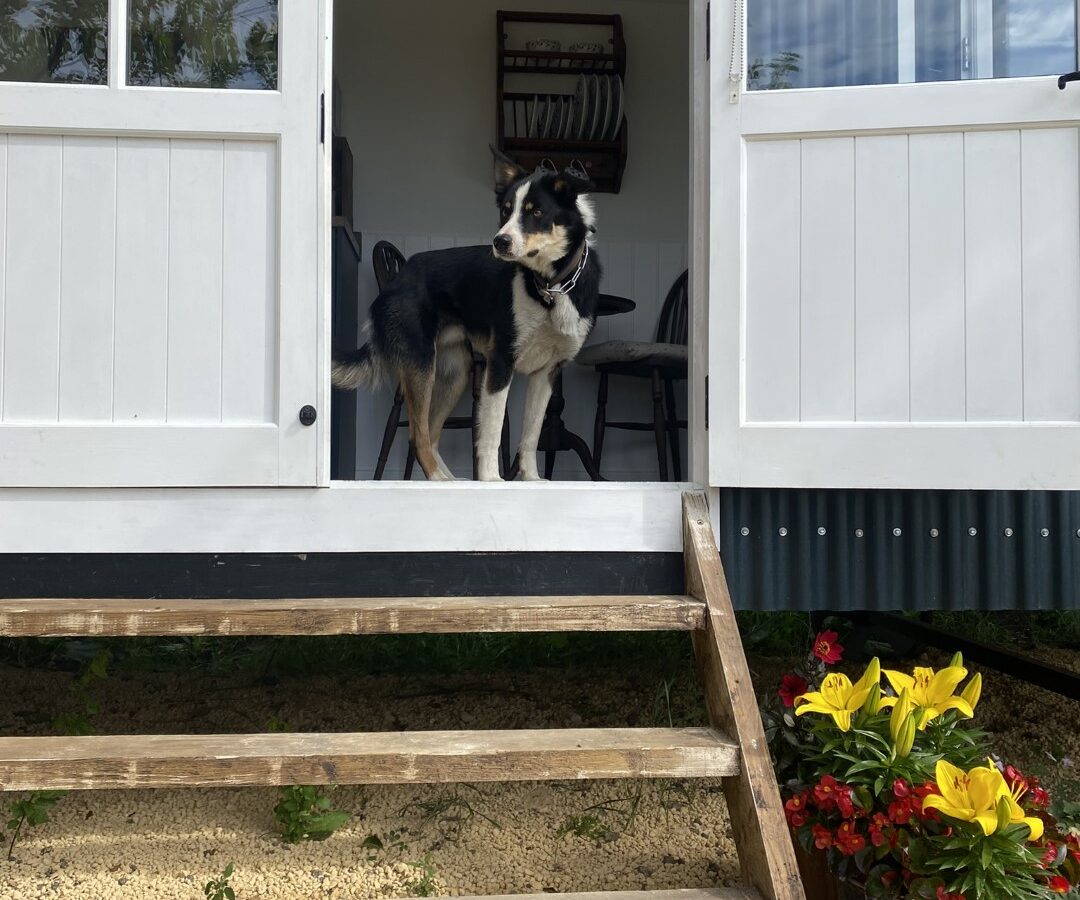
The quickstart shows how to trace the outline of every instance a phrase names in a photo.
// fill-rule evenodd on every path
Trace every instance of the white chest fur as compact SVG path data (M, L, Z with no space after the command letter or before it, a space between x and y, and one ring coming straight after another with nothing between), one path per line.
M525 287L524 274L519 272L513 281L513 304L516 335L515 344L515 371L524 374L530 374L571 359L578 353L590 331L591 323L580 315L569 297L557 293L554 308L548 309L530 296Z

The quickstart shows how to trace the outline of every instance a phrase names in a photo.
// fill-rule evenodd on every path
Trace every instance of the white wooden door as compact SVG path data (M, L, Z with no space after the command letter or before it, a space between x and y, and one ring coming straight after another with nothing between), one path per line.
M320 352L320 62L323 4L253 0L84 0L76 5L46 0L17 0L2 13L0 56L0 486L250 485L317 484L321 427L301 424L300 408L321 405Z
M1076 69L1076 0L858 0L712 0L710 211L710 480L713 485L826 487L985 488L1080 488L1080 85L1058 90L1057 75Z

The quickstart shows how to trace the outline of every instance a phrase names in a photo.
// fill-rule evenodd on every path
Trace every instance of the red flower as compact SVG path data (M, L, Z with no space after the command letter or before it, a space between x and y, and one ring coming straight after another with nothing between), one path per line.
M808 689L808 685L806 680L797 675L789 674L783 676L778 693L785 707L793 707L795 703L795 699L799 696L806 693Z
M851 856L863 849L866 845L865 837L856 831L854 823L846 821L841 824L837 830L835 842L838 849L843 855Z
M891 887L898 877L899 873L895 870L889 870L881 874L881 882L886 887Z
M836 794L839 786L834 777L830 775L825 775L813 789L813 796L817 804L822 811L828 811L836 806Z
M1032 786L1028 795L1028 801L1031 806L1038 808L1045 808L1049 806L1050 802L1050 798L1048 792L1040 786Z
M1054 865L1057 859L1058 849L1057 845L1052 841L1047 841L1044 853L1040 861L1040 865L1044 868L1048 868Z
M913 788L914 794L913 806L915 811L923 821L931 820L936 821L940 820L939 815L937 810L932 808L928 809L923 809L923 802L930 794L939 794L940 792L935 782L927 781L923 786Z
M855 817L861 811L856 808L853 802L853 789L847 785L842 785L837 788L836 795L836 804L843 818L848 819Z
M1007 765L1003 774L1010 787L1014 787L1018 785L1023 785L1026 789L1026 781L1022 773L1012 765Z
M965 900L965 896L960 893L951 893L946 890L943 885L938 885L936 892L936 900Z
M1077 863L1080 863L1080 838L1074 835L1068 835L1066 838L1066 845L1069 853Z
M869 827L869 831L871 842L874 847L880 847L890 840L885 831L890 830L891 824L886 816L880 812L874 814Z
M785 815L790 826L794 828L799 828L806 824L807 819L806 806L809 795L809 791L805 791L800 794L792 797L785 804Z
M841 660L844 647L837 642L838 634L833 631L823 631L816 636L813 645L813 654L827 665L833 664Z
M1066 894L1071 890L1071 886L1068 880L1064 876L1058 875L1054 875L1049 881L1047 885L1048 889L1053 893L1062 894Z
M819 824L812 825L812 832L816 848L820 850L825 850L833 845L833 836L830 830L826 827Z
M901 800L908 798L911 794L911 787L903 778L897 778L893 784L893 794L896 799Z

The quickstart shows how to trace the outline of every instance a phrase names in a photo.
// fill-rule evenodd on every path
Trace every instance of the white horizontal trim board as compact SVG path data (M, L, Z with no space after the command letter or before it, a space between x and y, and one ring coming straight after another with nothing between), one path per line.
M147 489L0 489L0 550L10 553L94 553L389 552L601 551L624 552L681 552L681 495L689 486L675 483L444 483L367 482L332 484L330 488Z
M799 486L803 488L900 489L1075 490L1080 484L1080 424L1014 423L857 424L816 422L742 426L733 442L724 444L720 452L733 462L726 483L741 487Z

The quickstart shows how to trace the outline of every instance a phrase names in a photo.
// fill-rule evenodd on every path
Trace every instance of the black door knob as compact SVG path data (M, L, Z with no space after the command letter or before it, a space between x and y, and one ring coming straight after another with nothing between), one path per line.
M302 425L306 426L310 426L315 423L317 416L317 412L314 406L310 405L306 405L299 411L299 419Z

